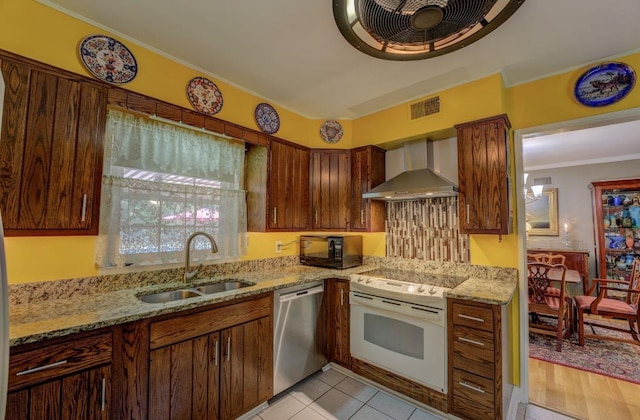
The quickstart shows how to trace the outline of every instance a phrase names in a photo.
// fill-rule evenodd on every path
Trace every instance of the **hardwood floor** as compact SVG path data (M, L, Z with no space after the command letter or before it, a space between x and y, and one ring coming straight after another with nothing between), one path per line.
M529 401L536 404L558 411L564 414L583 419L611 419L640 420L640 385L588 372L529 358Z

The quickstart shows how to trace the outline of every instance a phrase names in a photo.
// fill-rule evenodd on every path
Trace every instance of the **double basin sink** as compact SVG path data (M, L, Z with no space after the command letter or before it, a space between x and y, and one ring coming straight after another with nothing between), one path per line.
M253 283L237 279L229 279L223 281L190 288L183 288L176 290L140 295L138 297L142 302L149 303L165 303L213 294L242 288L252 286L255 284Z

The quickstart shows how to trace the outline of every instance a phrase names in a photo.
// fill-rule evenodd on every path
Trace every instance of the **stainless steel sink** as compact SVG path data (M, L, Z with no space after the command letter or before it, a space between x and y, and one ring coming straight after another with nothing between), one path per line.
M228 279L223 281L191 288L180 289L176 290L149 294L138 296L140 300L146 303L164 303L176 301L206 295L233 290L254 285L254 283L248 282L238 279Z
M195 289L202 293L206 294L210 294L242 288L254 285L253 283L235 279L234 279L221 282L200 286Z
M163 303L186 299L201 296L201 294L193 290L187 289L182 289L178 290L157 293L140 296L139 297L140 300L146 303Z

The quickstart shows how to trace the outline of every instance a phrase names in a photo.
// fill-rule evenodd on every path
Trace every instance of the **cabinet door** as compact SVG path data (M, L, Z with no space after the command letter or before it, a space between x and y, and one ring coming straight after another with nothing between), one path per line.
M327 353L330 360L349 368L351 367L350 344L350 333L349 324L350 320L349 299L349 281L340 279L328 279L327 284Z
M308 210L309 206L309 149L278 141L272 139L270 149L268 198L269 206L267 217L269 230L306 230L309 226Z
M350 170L350 152L346 150L311 150L310 157L311 223L312 229L325 229L348 230L349 225L351 193L350 182L351 175Z
M459 205L460 231L465 233L508 234L511 229L511 221L509 197L509 176L508 135L507 131L510 127L506 114L456 126L457 134L459 189L458 201Z
M222 349L220 414L221 419L232 419L266 401L272 396L273 368L273 341L270 317L265 317L223 330L221 336Z
M106 117L107 89L97 84L60 76L9 60L3 60L1 64L7 87L0 144L0 171L8 175L0 181L4 198L0 204L4 219L6 235L35 235L96 234L98 226L100 188L102 168L103 139Z
M152 402L149 406L149 418L158 419L187 419L191 418L214 419L219 419L219 392L220 334L216 332L157 349L150 352L149 381L149 398Z
M629 281L631 275L633 259L640 257L640 178L592 182L594 189L593 195L595 212L594 223L596 230L598 278L604 278Z
M73 374L34 385L17 391L9 392L7 399L6 419L84 419L89 420L110 418L111 382L111 365L107 365L86 370Z
M385 203L379 200L363 199L362 194L385 181L385 151L376 147L368 146L351 150L351 177L352 193L350 222L352 231L385 231Z

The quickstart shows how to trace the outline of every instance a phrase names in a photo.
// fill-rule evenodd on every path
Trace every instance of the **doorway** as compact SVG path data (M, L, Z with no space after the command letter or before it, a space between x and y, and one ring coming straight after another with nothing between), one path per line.
M524 166L528 159L527 153L539 153L526 148L527 141L534 141L539 146L560 133L576 134L590 130L614 128L627 123L640 121L640 109L629 110L520 130L515 131L515 161L516 191L524 191L524 177L525 169L530 173L544 173L546 168L573 166L577 167L604 162L608 159L615 160L616 153L620 154L609 140L598 139L597 147L581 145L571 147L574 152L567 154L560 150L561 144L556 142L551 148L555 154L535 158L545 160L547 163L539 163L531 170L532 165ZM530 398L531 377L539 377L529 372L529 353L527 299L526 293L520 293L520 346L521 386ZM518 194L517 203L517 217L519 253L520 290L526 290L526 255L528 246L526 237L525 202L524 194ZM595 274L595 253L593 236L582 232L583 236L577 235L573 239L583 241L586 248L590 250L589 264L590 278ZM582 196L588 195L585 211L578 215L573 215L574 218L584 218L586 213L592 227L591 204L590 194L586 194L588 184L598 179L590 179L588 174L582 184ZM559 218L563 213L563 199L565 202L565 211L567 199L572 203L574 198L566 194L559 194ZM581 146L586 150L596 152L582 159L575 155L581 150ZM626 174L627 178L640 176L640 168L638 172ZM552 239L561 240L560 236L549 236L549 244L553 243ZM548 407L566 412L566 407ZM552 185L562 192L562 187L554 184L552 180ZM570 223L579 226L579 219ZM576 389L568 386L567 393ZM640 153L633 158L640 159ZM615 178L615 175L603 179ZM580 415L575 412L567 414ZM562 160L573 160L568 163ZM533 366L538 369L538 365Z

